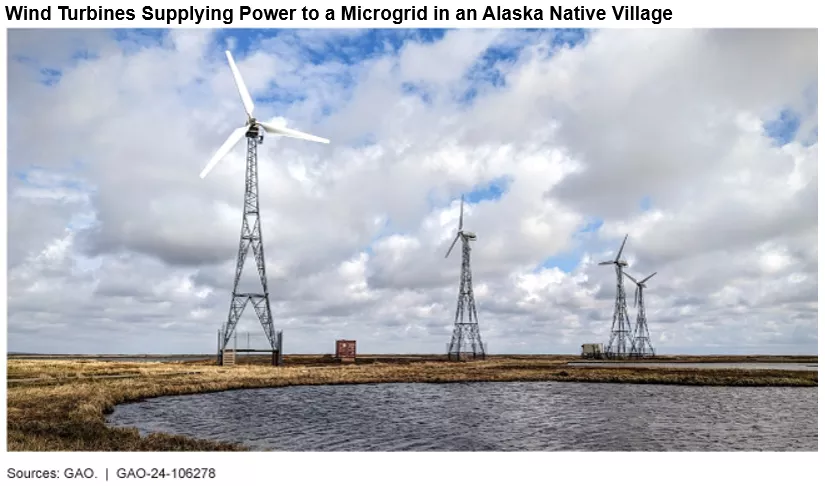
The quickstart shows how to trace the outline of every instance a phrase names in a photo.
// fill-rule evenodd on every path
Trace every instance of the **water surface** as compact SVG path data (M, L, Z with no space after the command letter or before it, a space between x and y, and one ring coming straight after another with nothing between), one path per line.
M817 388L780 387L688 387L684 386L546 382L534 383L480 383L311 386L229 391L206 394L158 398L116 407L109 420L113 425L136 427L142 432L166 432L207 439L240 442L256 450L315 451L648 451L817 450Z

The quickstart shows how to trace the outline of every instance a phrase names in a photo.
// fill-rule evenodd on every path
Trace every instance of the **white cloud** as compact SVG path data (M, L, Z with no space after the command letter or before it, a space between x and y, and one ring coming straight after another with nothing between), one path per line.
M614 289L614 271L592 264L614 254L624 233L630 233L626 253L632 276L659 272L645 293L652 340L661 352L815 352L817 343L817 143L809 144L816 125L816 30L637 30L590 32L587 41L570 49L550 46L551 32L460 30L429 43L408 32L374 34L380 46L364 55L366 31L298 31L253 40L250 53L235 52L236 62L256 100L256 116L332 139L330 146L269 137L259 150L262 221L273 314L291 352L329 352L334 338L357 338L362 352L443 352L451 332L461 258L443 258L458 225L458 196L497 180L508 187L499 199L466 204L465 226L479 235L473 251L473 275L482 336L493 352L577 352L579 343L608 341ZM196 177L217 146L245 119L223 52L239 32L171 31L161 40L141 34L119 41L105 31L12 31L9 36L9 350L65 352L210 352L228 310L240 225L244 170L244 148L237 147L204 181ZM763 129L784 108L799 114L799 130L789 143L778 146ZM247 309L241 329L260 333L252 309ZM44 67L60 71L57 82L42 83ZM579 231L596 219L604 222L594 234ZM255 285L257 276L247 273L242 284ZM517 54L496 58L488 48ZM560 268L537 269L548 258ZM388 39L392 34L403 42L397 50ZM646 196L653 207L639 208Z

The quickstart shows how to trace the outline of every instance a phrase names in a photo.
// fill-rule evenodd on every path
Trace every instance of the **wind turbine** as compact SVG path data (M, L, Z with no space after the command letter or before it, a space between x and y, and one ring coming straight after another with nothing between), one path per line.
M470 355L474 358L484 359L486 355L485 349L481 339L472 285L472 275L470 261L470 241L476 241L477 237L475 233L463 230L463 215L464 195L461 198L459 226L455 237L445 256L447 258L460 238L462 242L462 263L458 299L454 323L454 330L448 352L448 360L459 360L464 356Z
M606 352L607 358L624 358L634 354L635 348L635 344L632 335L632 331L627 310L625 293L623 285L623 272L622 268L628 266L627 262L620 258L629 235L626 235L615 258L609 261L600 262L599 265L613 265L615 269L617 281L615 305L610 339Z
M226 50L226 56L246 114L246 124L233 131L200 173L200 177L204 178L214 167L242 138L247 137L246 172L243 214L240 239L231 304L227 321L223 327L222 338L219 343L222 355L248 302L251 302L264 329L273 351L283 354L280 332L276 333L273 326L266 274L264 252L259 213L257 147L263 140L263 133L288 137L329 144L329 140L292 129L259 121L253 116L254 106L252 99L230 52ZM251 247L256 262L261 285L261 293L242 293L238 290L244 263Z
M657 272L653 273L639 281L623 271L623 274L633 281L636 286L634 297L634 304L637 308L637 316L635 332L635 354L640 357L655 356L655 351L650 341L645 309L644 302L644 290L646 287L646 282L654 276Z
M296 130L257 120L253 117L254 104L230 51L225 51L226 56L247 117L246 124L234 130L200 173L200 177L205 178L218 162L224 158L244 136L250 139L257 139L257 143L262 143L263 138L260 129L270 134L283 136L328 144L330 140Z

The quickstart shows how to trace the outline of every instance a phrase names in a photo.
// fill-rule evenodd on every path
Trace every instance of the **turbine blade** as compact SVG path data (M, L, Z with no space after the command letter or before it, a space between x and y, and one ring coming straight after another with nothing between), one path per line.
M447 258L451 252L459 238L460 234L461 233L457 233L456 236L451 245L449 248L448 252L446 253L445 258Z
M624 238L623 242L615 259L615 261L619 261L624 247L626 243L628 237L627 233L626 236Z
M601 262L597 265L611 265L615 263L614 261L603 261L605 262Z
M461 197L460 210L459 230L460 232L463 228L463 210L464 200L464 196L462 193Z
M639 301L639 289L641 289L637 286L635 290L634 297L634 307L636 307Z
M644 283L645 282L651 278L658 273L656 272L653 273L647 277L643 279L640 283Z
M235 83L242 101L246 113L248 117L252 117L254 106L252 99L237 67L232 56L231 51L225 51Z
M256 122L268 133L299 139L317 142L327 144L330 142L329 140L296 130L284 127L277 126L263 122Z
M641 282L639 282L627 273L623 271L622 272L622 273L636 284L638 285Z
M244 136L248 128L244 126L237 129L231 133L224 143L213 156L209 163L204 168L200 174L200 178L204 178L214 167L219 161L225 157L228 153Z

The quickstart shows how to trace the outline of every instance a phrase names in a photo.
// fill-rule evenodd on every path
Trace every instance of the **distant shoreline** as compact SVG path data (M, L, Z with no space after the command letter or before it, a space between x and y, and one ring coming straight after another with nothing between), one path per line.
M703 362L707 363L728 362L776 362L799 363L818 363L818 355L665 355L639 360L602 360L584 359L577 355L568 355L548 354L544 355L530 354L516 355L512 353L502 355L490 355L489 359L565 359L571 361L601 362L605 363L618 362L646 362L650 361L664 363ZM164 360L187 359L196 359L209 360L215 358L215 354L80 354L19 353L11 352L6 354L8 359L71 359L75 360L92 359L160 359ZM444 360L444 355L426 354L360 354L358 361L411 360L418 360L435 361ZM293 354L284 357L299 360L320 360L331 358L330 354Z

